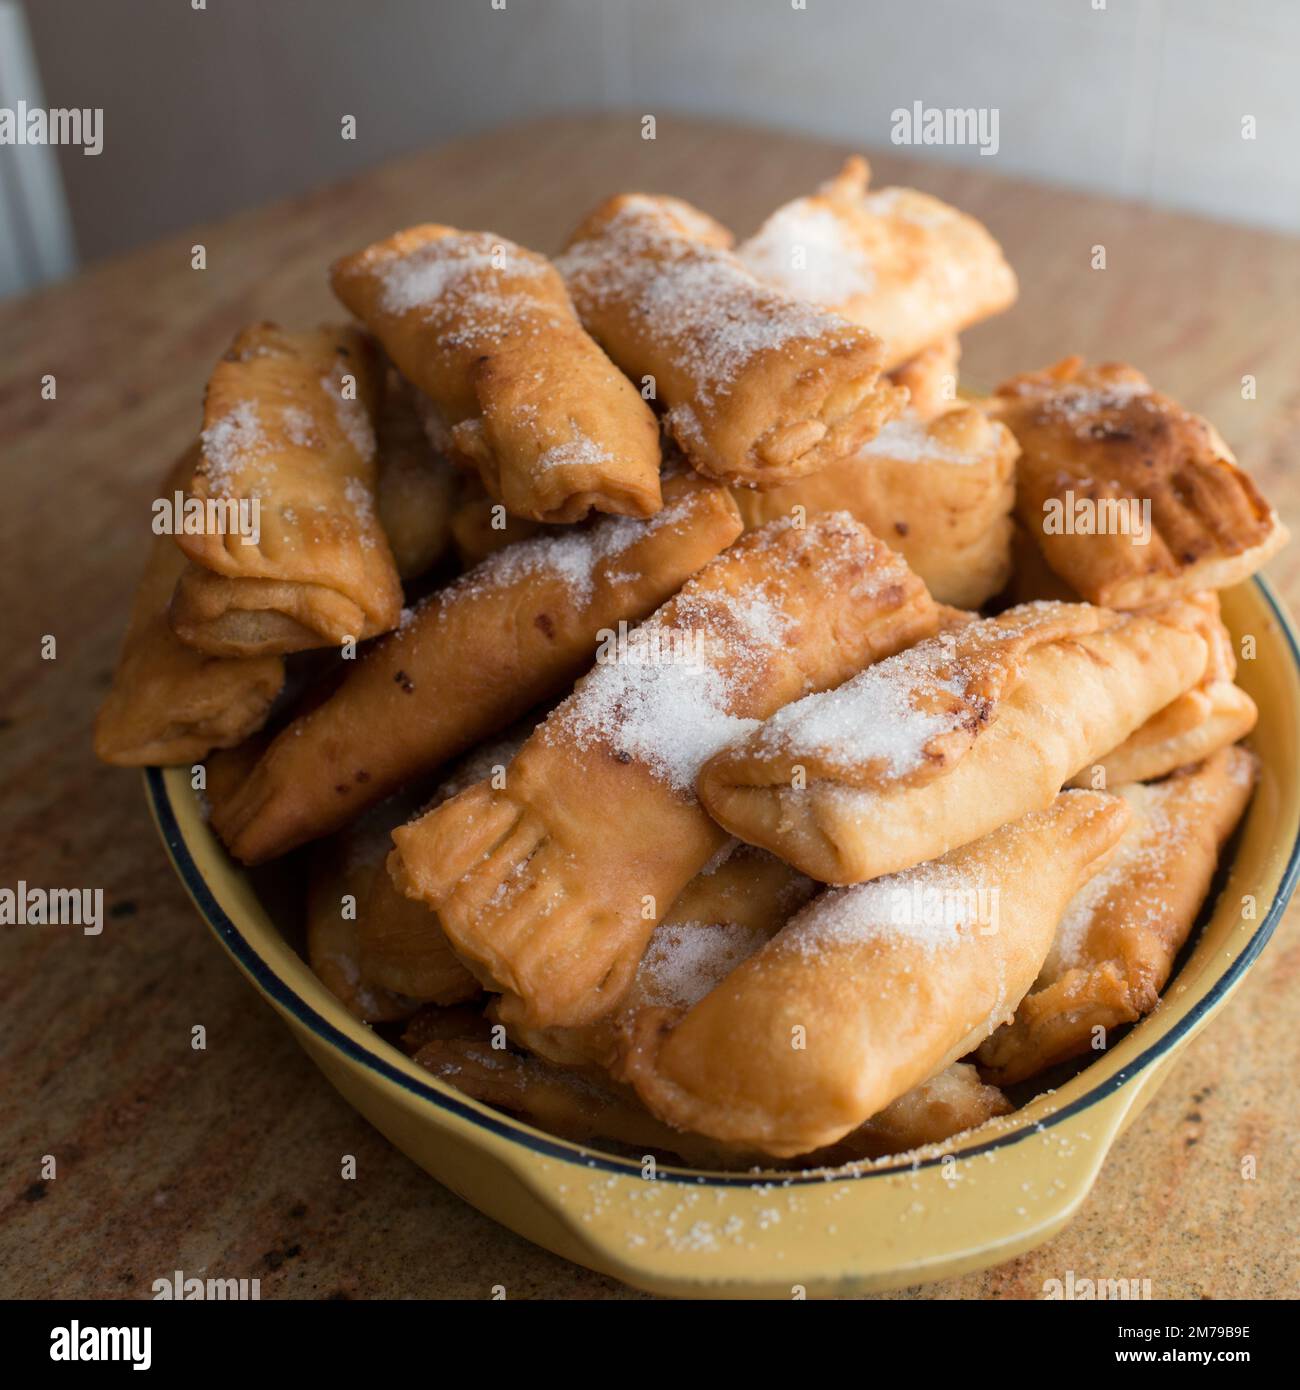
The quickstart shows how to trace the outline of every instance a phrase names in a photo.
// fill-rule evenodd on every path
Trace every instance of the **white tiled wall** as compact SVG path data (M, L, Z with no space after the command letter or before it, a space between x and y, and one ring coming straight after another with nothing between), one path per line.
M1001 149L986 160L970 149L928 146L915 152L1300 233L1300 0L1090 0L805 0L659 0L506 0L504 12L487 0L212 0L201 13L184 0L105 4L97 0L30 0L30 24L49 104L104 106L106 149L98 160L59 155L82 256L94 258L200 219L289 194L461 132L548 111L610 107L697 112L814 132L867 147L888 143L892 109L911 105L997 107ZM357 112L362 138L348 145L337 137L339 111ZM1257 139L1242 140L1245 115L1257 119Z

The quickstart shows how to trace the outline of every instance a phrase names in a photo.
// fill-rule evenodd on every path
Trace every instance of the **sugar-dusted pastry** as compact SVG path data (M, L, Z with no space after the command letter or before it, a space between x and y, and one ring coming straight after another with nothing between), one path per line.
M495 502L476 486L472 489L463 489L451 516L451 532L457 555L464 567L471 567L506 546L535 536L543 524L512 515L501 503Z
M1014 1107L1000 1089L981 1080L978 1070L973 1064L954 1062L935 1076L904 1093L840 1142L856 1158L875 1158L937 1144L982 1126L991 1118L1010 1113Z
M638 194L612 197L583 220L558 263L583 322L629 377L654 389L672 434L697 471L727 481L768 486L812 473L852 453L902 406L904 394L881 377L881 345L870 331L764 285L727 249L730 234L703 214L676 199Z
M665 508L652 519L606 518L583 530L544 536L505 549L406 613L399 630L362 655L332 697L284 729L233 797L213 804L212 823L235 857L256 864L338 828L406 783L431 771L563 689L590 663L601 631L643 618L740 533L741 523L727 490L685 474L665 488Z
M403 374L427 396L453 458L476 470L487 490L514 514L543 522L573 522L594 510L645 518L661 507L659 431L655 417L635 386L620 373L580 325L559 275L545 258L493 234L427 224L402 231L334 264L330 283L338 297L373 330Z
M871 329L885 344L885 366L895 368L932 344L1008 307L1016 299L1017 282L996 241L979 221L925 193L899 186L868 192L869 165L855 156L814 195L799 198L775 211L736 253L760 278L794 296L817 303Z
M388 1022L409 1017L418 1007L417 1001L387 990L366 978L360 966L359 917L363 913L375 880L385 878L384 861L392 821L398 817L397 810L385 818L386 806L318 846L312 855L306 910L307 961L324 984L355 1016L366 1022Z
M908 411L919 419L927 421L957 404L957 387L961 349L959 337L954 333L933 343L888 373L891 382L908 390Z
M424 574L441 558L451 539L451 526L458 479L455 470L432 448L411 398L411 387L390 367L377 423L378 469L376 509L401 579L408 580Z
M844 513L815 517L803 528L779 521L747 535L693 577L676 596L589 673L528 740L498 787L480 783L395 834L390 870L402 891L434 907L455 949L489 989L502 994L501 1018L531 1027L579 1026L608 1013L625 994L656 923L727 839L692 794L698 768L711 754L803 690L820 689L934 631L938 620L933 601L905 562Z
M1039 544L1050 567L1089 602L1130 609L1199 590L1226 588L1252 575L1287 541L1287 531L1212 425L1153 389L1140 371L1117 363L1086 367L1080 357L1070 357L1047 369L1017 376L1000 386L988 408L1012 428L1023 448L1017 471L1017 514Z
M434 912L424 904L399 892L385 868L375 875L357 922L358 959L363 978L405 996L446 1006L478 995L478 983L452 950ZM481 746L466 756L440 784L431 800L418 811L424 813L510 763L533 725L527 720L526 725ZM390 830L409 819L415 808L407 808L407 815L390 818L384 828L384 841L375 863L382 865L392 847Z
M1236 663L1231 636L1221 620L1218 594L1211 591L1189 596L1185 609L1205 638L1210 655L1202 680L1150 717L1120 745L1078 772L1070 785L1095 788L1117 787L1125 783L1151 780L1203 759L1246 736L1253 728L1259 713L1252 698L1235 684Z
M211 749L237 745L263 725L284 682L284 662L278 655L238 660L213 656L188 647L172 632L167 614L172 594L186 561L170 535L155 535L136 593L111 688L95 720L94 749L101 761L124 766L189 764L203 758ZM163 485L166 498L186 488L199 454L195 445L177 461Z
M856 883L918 864L1046 805L1074 773L1123 741L1136 727L1200 679L1207 662L1206 642L1182 604L1147 613L1119 614L1085 604L1029 604L937 636L867 670L838 688L787 705L751 734L718 752L701 772L698 787L702 803L723 827L825 883Z
M933 861L871 883L824 892L680 1019L644 1010L627 1036L620 1070L655 1116L674 1126L783 1157L835 1143L868 1119L975 1048L1009 1017L1038 974L1065 906L1119 839L1130 817L1124 801L1100 792L1068 791L1029 815Z
M1132 823L1107 866L1078 892L1065 911L1042 971L1010 1021L979 1048L978 1058L987 1075L1001 1084L1018 1082L1053 1064L1087 1052L1096 1045L1097 1032L1134 1022L1153 1009L1209 890L1221 850L1250 801L1258 760L1243 747L1228 747L1158 783L1129 785L1118 789L1133 812Z
M732 840L686 885L652 933L631 984L615 1010L590 1023L576 1027L531 1028L519 1021L508 1026L511 1038L534 1053L562 1064L608 1067L614 1062L620 1028L641 1008L675 1008L683 1012L777 932L788 917L816 891L817 885L770 854Z
M972 405L957 405L925 423L910 412L890 422L856 454L813 475L767 490L733 489L747 529L795 513L845 509L902 554L939 602L974 608L1002 590L1009 573L1009 551L1015 490L1014 469L1018 448L1009 430Z
M194 564L183 573L170 609L173 628L185 642L220 656L267 655L367 638L391 629L401 611L402 594L393 559L375 511L376 454L373 424L381 385L373 342L346 326L291 334L265 322L241 331L208 382L198 460L189 495L205 506L244 503L258 533L254 543L246 543L253 528L178 534L175 541Z

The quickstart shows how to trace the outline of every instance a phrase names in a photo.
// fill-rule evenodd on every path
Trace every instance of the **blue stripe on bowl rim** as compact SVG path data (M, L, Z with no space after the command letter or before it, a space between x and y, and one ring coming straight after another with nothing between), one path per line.
M373 1052L342 1032L277 975L218 904L180 833L160 767L145 769L147 796L173 865L206 922L264 992L330 1047L421 1099L527 1149L587 1169L625 1176L640 1176L639 1163L528 1132L504 1115L485 1113L394 1066L378 1051L392 1046L378 1037ZM959 1152L963 1159L1013 1146L1082 1112L1125 1086L1171 1051L1240 980L1275 932L1300 877L1300 836L1296 838L1271 905L1246 945L1198 1002L1130 1064L1073 1102L1035 1124ZM827 1178L828 1169L734 1174L696 1173L665 1167L658 1169L658 1180L707 1187L752 1187L757 1180L785 1187L816 1183L863 1181L937 1166L945 1160L942 1155L924 1160L849 1172ZM1278 623L1295 666L1300 671L1300 647L1290 621L1268 582L1257 576L1252 579Z

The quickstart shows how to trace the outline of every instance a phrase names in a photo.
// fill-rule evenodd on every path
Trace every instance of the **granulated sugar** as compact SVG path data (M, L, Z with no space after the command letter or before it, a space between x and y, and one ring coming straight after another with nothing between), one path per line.
M760 280L781 287L794 296L827 305L842 304L855 296L871 293L875 286L875 272L863 246L847 235L843 221L821 200L799 199L778 210L763 225L757 234L738 248L737 255Z
M266 450L268 441L262 431L256 404L250 400L239 403L203 430L200 437L204 473L208 481L209 492L215 497L229 496L236 480L247 465Z
M764 943L766 933L735 923L689 922L658 925L638 969L635 988L642 1004L685 1010L691 1008Z

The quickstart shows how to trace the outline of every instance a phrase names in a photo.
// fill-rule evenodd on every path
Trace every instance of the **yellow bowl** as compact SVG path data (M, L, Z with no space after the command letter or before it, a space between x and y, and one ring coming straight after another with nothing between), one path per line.
M286 938L246 873L229 859L206 823L185 769L147 770L147 790L154 818L177 872L215 935L337 1089L404 1153L473 1205L529 1239L569 1259L656 1293L700 1297L789 1297L800 1287L810 1296L868 1292L951 1276L1005 1261L1053 1236L1082 1204L1113 1141L1151 1099L1177 1054L1225 1003L1276 927L1296 881L1300 808L1295 772L1300 760L1300 648L1295 630L1269 585L1257 579L1223 594L1224 618L1237 641L1253 635L1257 655L1241 662L1239 681L1260 706L1254 743L1264 766L1221 893L1158 1009L1055 1092L970 1135L945 1158L911 1161L836 1178L802 1174L750 1176L662 1168L649 1180L637 1163L554 1138L465 1097L420 1068L352 1017L321 984Z

